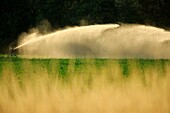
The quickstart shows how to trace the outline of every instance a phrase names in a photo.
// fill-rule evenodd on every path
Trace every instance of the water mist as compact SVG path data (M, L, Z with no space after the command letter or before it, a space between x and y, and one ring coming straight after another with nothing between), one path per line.
M126 25L108 24L103 25L92 25L88 26L74 27L66 29L56 31L52 33L44 35L41 35L36 32L20 36L19 41L19 45L14 49L18 49L20 54L24 56L36 57L61 58L157 58L170 58L170 32L166 31L162 29L150 26L140 25Z

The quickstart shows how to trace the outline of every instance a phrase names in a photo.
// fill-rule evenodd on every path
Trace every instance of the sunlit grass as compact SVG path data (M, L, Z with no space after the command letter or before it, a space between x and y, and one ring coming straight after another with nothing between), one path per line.
M170 113L170 87L169 83L170 79L170 60L162 60L122 59L117 60L101 59L34 59L12 58L4 58L0 58L0 113L95 113L158 113Z

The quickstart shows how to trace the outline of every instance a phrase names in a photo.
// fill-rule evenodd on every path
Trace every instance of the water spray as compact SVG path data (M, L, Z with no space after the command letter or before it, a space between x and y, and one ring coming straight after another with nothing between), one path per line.
M54 32L46 35L42 35L38 36L36 33L30 34L20 38L18 46L14 48L14 50L19 49L19 54L24 55L28 55L32 57L37 56L41 57L60 58L157 58L170 58L170 43L169 45L170 37L170 32L166 31L162 29L150 26L140 25L122 25L120 26L116 24L106 24L102 25L94 25L70 28Z

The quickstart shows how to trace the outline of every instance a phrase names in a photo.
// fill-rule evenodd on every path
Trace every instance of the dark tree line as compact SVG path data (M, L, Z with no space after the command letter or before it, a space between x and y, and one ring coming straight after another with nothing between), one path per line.
M98 24L111 23L133 23L146 24L161 27L170 27L170 0L2 0L0 3L0 23L1 21L0 28L0 53L6 53L9 45L17 40L17 38L22 32L27 31L31 28L38 26L44 20L48 20L51 24L53 28L57 28L66 26L70 26L82 24L93 24L100 23Z

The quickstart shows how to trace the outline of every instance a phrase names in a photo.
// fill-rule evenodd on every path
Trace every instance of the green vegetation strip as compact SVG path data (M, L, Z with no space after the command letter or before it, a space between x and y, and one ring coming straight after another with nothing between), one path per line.
M59 74L61 78L65 78L67 74L68 67L69 63L69 59L59 59Z
M123 60L119 60L119 64L121 69L121 71L124 76L124 77L128 77L130 72L130 70L129 63L127 59L121 59Z
M2 76L3 66L3 60L0 60L0 78Z
M18 79L21 79L21 76L28 73L23 72L25 71L23 70L30 70L30 75L34 73L38 73L37 70L40 72L47 72L49 76L50 75L52 76L56 75L62 78L66 78L69 76L67 75L76 74L82 74L80 73L86 74L88 73L89 75L90 71L88 70L91 70L93 75L93 71L97 71L100 75L100 71L103 69L107 71L108 70L114 70L115 67L119 68L122 76L124 77L128 77L130 76L132 71L135 69L140 72L144 79L145 73L147 71L156 71L157 74L161 76L165 76L166 75L167 67L170 62L170 60L156 59L158 60L146 59L117 59L119 60L113 59L33 59L17 58L19 57L13 58L7 58L3 56L0 56L0 76L2 76L2 73L4 69L3 66L3 64L7 64L11 65L12 63L13 70ZM25 65L26 60L28 63L28 65ZM71 71L69 70L74 69Z

